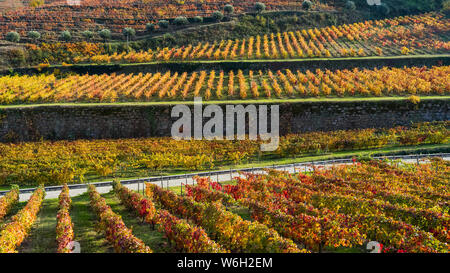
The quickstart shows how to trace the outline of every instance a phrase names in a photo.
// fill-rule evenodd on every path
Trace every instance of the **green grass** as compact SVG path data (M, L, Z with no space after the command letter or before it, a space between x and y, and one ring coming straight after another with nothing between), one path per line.
M113 248L106 240L102 232L97 232L96 227L97 220L90 207L88 193L83 194L72 198L71 218L74 225L75 241L80 242L81 253L110 253L114 252ZM58 199L48 199L44 201L41 209L29 235L18 249L19 253L55 253L57 248L56 241L56 215L58 208ZM113 191L102 195L105 199L107 203L115 213L121 216L126 226L132 230L134 235L140 239L156 253L172 253L176 250L169 244L167 240L161 232L152 229L151 225L143 222L135 213L129 210L123 205ZM251 214L248 208L237 206L233 206L226 209L236 214L245 220L252 221ZM339 248L324 248L324 252L351 253L360 253L365 251L362 247L347 248L341 247ZM13 208L5 223L9 221L12 216L25 206L26 202L21 202ZM179 187L170 187L169 189L179 193ZM228 181L221 184L230 184L235 182Z
M86 193L72 198L72 208L70 214L74 225L75 241L80 243L81 253L110 253L114 251L102 234L96 231L96 220L95 216L90 208L88 195ZM56 216L58 209L58 199L48 199L44 200L42 207L34 224L30 234L17 250L22 253L55 253L57 249L56 238ZM27 202L21 202L18 206L24 206Z
M43 201L41 209L30 233L30 234L17 250L21 253L55 253L57 248L56 237L56 216L58 209L58 199L47 199Z
M83 194L72 198L72 204L71 215L74 225L75 241L80 243L82 253L109 253L114 252L113 248L106 240L102 232L97 231L96 227L97 223L97 219L90 207L88 193ZM58 208L58 199L48 199L43 201L42 207L34 224L29 236L18 249L19 252L28 253L52 253L56 252L56 216ZM115 213L120 214L127 227L131 228L135 236L139 238L155 252L165 253L174 251L161 232L156 230L152 230L150 225L142 222L136 214L130 211L124 206L120 202L113 192L102 195ZM294 158L275 160L270 160L256 163L242 164L233 168L243 168L263 166L274 164L287 164L315 160L323 160L335 157L342 157L359 155L364 156L370 155L374 153L417 153L421 151L436 149L449 148L450 144L442 145L429 145L407 148L403 147L387 148L376 150L358 151L334 153L329 155L312 156L294 159ZM252 221L250 211L246 208L238 206L234 206L227 209L247 220ZM364 252L364 249L360 247L354 248L325 248L323 252L355 253ZM0 229L4 225L11 221L12 216L25 206L27 202L19 202L9 213L0 224ZM181 187L177 186L168 188L178 194L181 194ZM230 184L235 182L228 181L221 184ZM221 169L227 169L227 167L221 167Z
M251 214L249 209L245 207L238 206L235 206L227 208L232 212L240 216L242 219L250 221L253 221L252 217L251 219Z
M70 214L74 225L75 241L80 242L81 253L113 253L114 250L107 240L102 232L97 230L97 219L90 207L88 193L83 194L72 198L72 207ZM56 253L57 248L56 237L56 217L58 209L58 199L44 199L41 209L29 235L17 250L21 253ZM112 190L111 192L102 195L115 213L120 215L127 227L132 229L134 235L140 239L155 252L165 253L174 251L167 242L162 233L156 230L152 230L150 225L142 222L137 216L122 205ZM25 201L17 204L3 221L2 225L7 224L16 213L25 206L27 202Z
M167 241L164 237L162 233L156 230L152 230L151 224L143 223L141 220L136 214L130 211L123 205L121 203L118 197L117 197L112 190L111 192L102 195L105 199L107 203L115 213L121 215L123 220L125 224L128 228L132 229L134 235L140 239L156 253L165 253L174 251L170 246Z
M104 235L97 231L96 227L97 223L97 220L94 213L90 207L88 193L83 194L72 198L72 208L70 212L71 217L74 224L75 241L80 242L81 253L110 253L114 252L113 248L109 244L105 238Z
M331 97L309 98L287 98L269 99L265 98L257 99L247 99L243 100L239 99L229 100L204 100L202 104L259 104L266 103L264 104L299 103L324 102L354 102L377 101L408 101L408 97L402 96L390 96L388 97ZM0 105L0 109L19 108L26 108L58 106L60 107L65 106L89 107L108 106L146 106L169 105L176 105L183 104L190 105L194 104L194 100L187 100L185 101L163 101L141 102L135 102L93 103L85 103L81 102L77 103L56 103L34 104L26 104ZM450 96L445 95L441 96L419 96L421 101L432 100L450 100Z

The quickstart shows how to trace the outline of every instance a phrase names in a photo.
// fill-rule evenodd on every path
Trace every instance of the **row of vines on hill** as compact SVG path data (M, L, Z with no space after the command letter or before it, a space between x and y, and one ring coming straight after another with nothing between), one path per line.
M74 62L112 63L121 62L135 63L157 61L221 60L254 59L285 59L329 57L349 57L380 56L439 53L448 53L450 49L450 43L448 39L450 28L450 20L438 14L424 14L426 15L405 16L388 19L332 26L279 33L273 33L249 37L244 39L224 40L212 43L207 42L171 48L159 48L155 50L116 53L112 55L95 53L90 56L81 56L74 58Z
M146 23L155 23L162 19L174 18L178 16L194 17L199 16L211 16L214 11L222 10L226 4L232 4L236 13L249 12L255 12L255 2L263 2L268 10L300 9L303 1L271 0L249 0L245 1L235 0L164 0L123 0L119 1L111 0L82 0L79 5L67 5L66 0L36 8L27 7L5 12L0 17L0 33L6 33L12 30L25 34L28 30L36 30L48 32L48 37L54 37L56 33L65 30L77 31L82 30L96 30L107 28L116 33L120 33L125 27L131 27L140 30L145 30ZM331 9L331 7L313 0L315 9Z
M318 132L284 136L280 137L279 147L275 152L259 154L261 141L244 140L232 141L203 141L199 140L179 141L169 138L125 139L117 140L86 140L49 142L49 141L14 144L0 144L0 185L16 184L34 186L38 183L53 185L68 183L77 183L109 177L140 176L149 176L156 171L165 170L199 170L210 169L220 165L238 164L251 160L264 159L266 155L271 158L281 158L341 151L370 149L384 147L449 143L448 122L414 124L411 128L399 127L388 129L368 129L328 132Z
M10 222L3 226L0 232L0 253L16 253L17 249L28 236L41 208L41 206L45 196L45 190L43 186L39 186L34 192L25 206L17 214L12 217ZM6 195L6 202L14 203L15 197L14 197L17 193L18 189L12 189L12 195Z
M449 229L450 219L448 208L448 178L449 166L447 162L440 160L434 160L428 164L404 164L400 166L376 161L348 166L337 166L330 169L316 169L312 175L294 174L269 170L267 175L245 174L245 178L237 178L237 185L229 185L223 186L206 178L198 178L198 186L189 186L187 193L197 201L206 203L220 201L230 205L230 199L235 200L242 206L248 208L253 218L275 229L282 235L304 245L310 250L319 251L326 247L332 248L341 247L354 247L368 241L375 240L383 244L383 252L448 252L450 248L448 244L450 237Z
M202 71L190 73L166 72L130 74L74 75L60 78L54 75L45 75L21 76L17 75L0 77L0 104L68 102L114 102L184 100L199 97L209 100L213 99L282 98L335 97L361 97L424 95L447 95L450 91L450 66L436 66L431 68L425 67L368 69L338 70L293 71L289 69L274 71L249 71L245 74L242 70L225 72L209 71Z
M114 191L123 204L148 224L163 233L177 251L191 253L231 252L236 253L245 252L256 253L260 252L279 253L330 251L340 247L345 248L362 249L363 244L374 240L381 243L382 252L449 252L450 228L448 175L450 166L446 160L434 158L425 163L416 164L382 161L369 161L357 162L351 165L336 165L329 168L315 167L311 174L281 172L269 169L260 174L243 173L234 179L237 183L223 185L208 178L196 177L197 185L186 185L186 197L147 182L144 196L127 188L117 181L113 183ZM99 220L99 228L117 253L152 253L151 249L127 227L120 216L114 212L92 184L88 188L91 208ZM45 189L41 185L34 192L25 207L12 217L0 232L0 253L15 252L29 234L41 207L45 194ZM74 239L73 226L69 213L71 205L68 186L64 185L59 198L59 210L57 214L56 239L59 253L70 253L69 244ZM18 188L14 187L0 202L2 206L15 206ZM247 210L254 220L249 221L234 213L234 209Z

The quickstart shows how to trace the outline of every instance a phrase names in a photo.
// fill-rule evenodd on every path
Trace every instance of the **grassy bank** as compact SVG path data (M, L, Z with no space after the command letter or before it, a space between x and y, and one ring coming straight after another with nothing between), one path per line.
M265 98L257 99L247 99L243 100L239 99L231 100L203 100L202 103L207 105L212 104L274 104L293 103L330 102L330 103L337 102L366 102L399 101L409 101L408 97L398 96L392 96L388 97L331 97L309 98L294 98L290 99L286 98L276 99L269 99ZM0 109L30 108L41 107L91 107L114 106L156 106L177 105L182 104L191 105L195 104L193 100L188 100L184 101L163 101L141 102L125 102L103 103L57 103L35 104L5 105L0 105ZM443 95L445 96L419 96L421 101L434 100L450 100L450 96Z

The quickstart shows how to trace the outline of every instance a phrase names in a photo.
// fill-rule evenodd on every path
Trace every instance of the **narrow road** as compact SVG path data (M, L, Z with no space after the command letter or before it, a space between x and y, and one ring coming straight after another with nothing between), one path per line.
M152 179L157 181L150 182L164 187L172 187L179 186L183 184L188 184L192 185L196 182L190 177L184 177L176 176L173 178L164 176L162 182L157 176ZM307 172L312 171L313 167L310 165L297 166L294 168L291 164L286 166L275 166L277 170L287 171L290 173ZM233 178L239 176L239 171L228 171L224 174L212 174L210 177L212 181L221 182L229 181ZM133 190L143 192L145 186L143 181L126 184L124 183L125 186ZM106 193L112 190L112 185L100 185L96 185L97 189L100 194ZM75 196L80 195L86 192L87 188L82 188L70 189L70 196ZM46 191L46 199L58 198L61 190ZM338 164L330 162L331 163L314 164L315 167L321 167L325 168L334 165L353 164L351 163L338 163ZM19 200L22 201L27 201L30 197L32 193L21 193ZM417 159L400 159L406 163L417 163ZM254 170L253 173L265 173L263 170ZM445 160L450 160L450 156L447 155L442 158ZM425 163L425 160L421 159L420 163ZM267 166L264 168L273 168L273 166Z

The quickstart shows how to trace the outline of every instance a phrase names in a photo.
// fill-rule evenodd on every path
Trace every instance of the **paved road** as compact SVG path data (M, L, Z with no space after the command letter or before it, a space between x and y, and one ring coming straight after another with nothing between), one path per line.
M161 183L162 182L152 182L152 183L165 187L171 186L169 187L179 186L182 184L191 184L191 185L195 183L192 178L184 178L180 179L175 179L165 180ZM217 181L221 182L230 181L232 177L240 176L238 172L229 172L226 174L214 175L210 176L212 181ZM281 168L277 169L287 171L290 173L299 172L307 172L312 170L312 166L306 166L296 167L295 170L292 166L290 167ZM85 188L81 188L79 189L70 189L70 196L74 197L83 194L88 190ZM143 191L144 183L137 183L135 184L126 184L124 185L133 190L138 190ZM55 191L47 191L46 195L46 199L58 198L60 191L59 190ZM104 186L100 187L96 187L99 193L107 193L112 190L112 186ZM27 201L30 197L32 193L24 193L20 195L19 201ZM344 165L342 164L334 164L324 164L314 165L317 167L330 167L333 165ZM415 159L403 159L402 161L406 163L415 163L418 161ZM254 173L263 173L263 171L254 171ZM444 157L445 160L450 160L450 157ZM267 166L267 168L271 168L273 166ZM421 162L425 162L422 159ZM345 164L351 164L350 162Z

